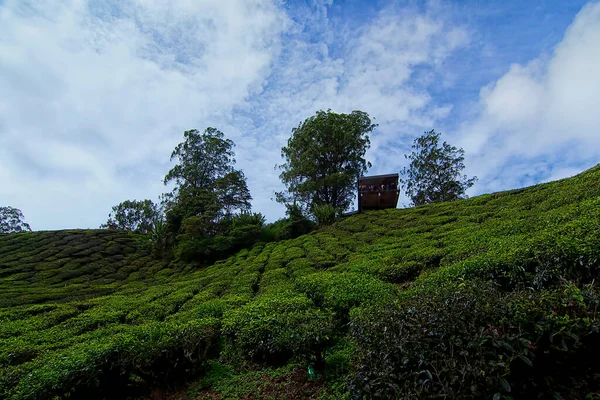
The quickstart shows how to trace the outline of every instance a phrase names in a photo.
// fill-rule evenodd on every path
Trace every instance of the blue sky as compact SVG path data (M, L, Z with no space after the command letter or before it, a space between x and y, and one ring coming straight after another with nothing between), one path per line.
M165 189L160 181L171 166L168 157L186 129L215 126L236 143L237 166L246 174L255 209L272 221L283 215L283 207L270 200L281 187L274 165L281 162L280 151L294 127L321 108L345 113L357 109L368 112L378 122L367 157L373 164L372 174L401 171L414 138L433 128L443 133L442 138L466 150L467 173L480 177L469 195L508 189L571 176L599 163L600 135L594 131L600 126L600 3L579 1L361 1L311 0L288 2L268 0L181 0L67 1L0 0L0 204L21 208L33 229L92 228L104 223L111 207L126 199L156 199Z

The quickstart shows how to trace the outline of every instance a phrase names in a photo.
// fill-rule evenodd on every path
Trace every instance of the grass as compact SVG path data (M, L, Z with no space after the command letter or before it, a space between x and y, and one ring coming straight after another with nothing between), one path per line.
M187 397L203 398L281 398L285 393L301 398L340 398L353 395L368 398L460 397L464 398L525 396L536 392L573 398L596 395L598 368L581 360L600 352L592 339L597 337L596 307L599 301L593 279L598 277L600 254L600 166L572 178L522 189L484 195L469 199L399 210L374 211L348 217L331 226L295 239L274 243L262 243L200 270L182 262L155 260L145 252L136 237L118 231L78 230L0 235L0 398L12 399L133 397L148 393L149 387L173 388L200 375ZM322 378L317 383L306 381L306 366L312 364ZM466 352L459 360L450 349ZM416 351L405 349L407 337Z

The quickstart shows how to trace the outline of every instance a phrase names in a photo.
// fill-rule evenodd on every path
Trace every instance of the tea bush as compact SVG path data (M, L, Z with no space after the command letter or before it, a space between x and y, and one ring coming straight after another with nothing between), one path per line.
M367 274L347 273L318 272L298 279L297 283L299 290L303 292L313 300L317 306L331 308L343 313L347 313L350 308L367 303L379 303L390 297L394 292L394 286L384 283L378 279Z
M157 259L144 239L121 231L77 230L0 235L0 398L15 399L73 398L119 398L149 394L151 386L170 386L219 362L227 364L227 382L259 382L261 371L300 378L310 361L321 378L306 385L319 385L321 398L538 398L593 398L599 387L597 306L600 247L600 166L572 178L527 188L409 209L372 211L348 217L304 235L276 242L254 244L209 265L191 252L189 259ZM213 387L236 398L267 394L243 384L228 392L220 383ZM253 241L261 235L243 230L239 234ZM271 374L264 383L275 384Z
M319 352L328 344L332 333L332 312L316 308L308 298L302 295L291 292L281 292L276 294L262 296L239 308L226 313L223 318L223 332L242 353L245 357L277 364L287 361L292 356L304 356Z
M106 396L122 395L121 391L126 390L132 375L150 383L162 385L179 380L193 367L198 365L209 353L218 332L217 320L195 320L182 325L172 324L146 325L138 327L131 327L126 331L108 338L91 338L87 341L73 346L66 350L50 353L28 367L29 373L22 378L11 393L4 393L9 399L32 398L50 398L54 396L73 396L99 398Z
M457 285L450 285L428 295L390 304L384 307L372 307L357 309L352 312L351 335L356 341L357 348L352 383L354 390L370 398L487 398L506 396L521 398L566 396L572 392L572 379L586 369L600 353L600 346L590 344L599 340L600 322L596 321L599 290L589 286L585 288L585 294L574 285L536 292L521 291L508 294L501 292L490 282L474 280Z

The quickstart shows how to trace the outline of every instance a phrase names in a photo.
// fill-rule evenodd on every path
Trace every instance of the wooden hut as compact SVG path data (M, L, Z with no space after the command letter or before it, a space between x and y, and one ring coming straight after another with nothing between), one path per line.
M365 210L376 210L390 208L396 208L399 197L399 186L398 188L399 174L392 174L368 176L359 177L358 182L358 212Z

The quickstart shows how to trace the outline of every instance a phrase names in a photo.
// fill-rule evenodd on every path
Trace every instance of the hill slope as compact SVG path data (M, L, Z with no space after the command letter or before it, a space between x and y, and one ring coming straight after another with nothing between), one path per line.
M138 248L137 241L126 233L106 231L71 231L24 233L0 236L0 398L14 399L45 398L68 395L72 398L111 398L140 394L149 386L169 387L189 377L204 373L197 396L263 398L256 388L234 389L218 383L224 369L229 377L266 367L289 371L310 362L325 381L311 395L335 398L354 395L376 398L528 396L540 393L576 398L599 390L595 377L600 368L587 360L599 355L597 311L598 291L592 283L598 275L600 255L600 166L572 178L527 188L409 209L378 211L352 216L330 227L293 240L259 245L202 270L153 260Z

